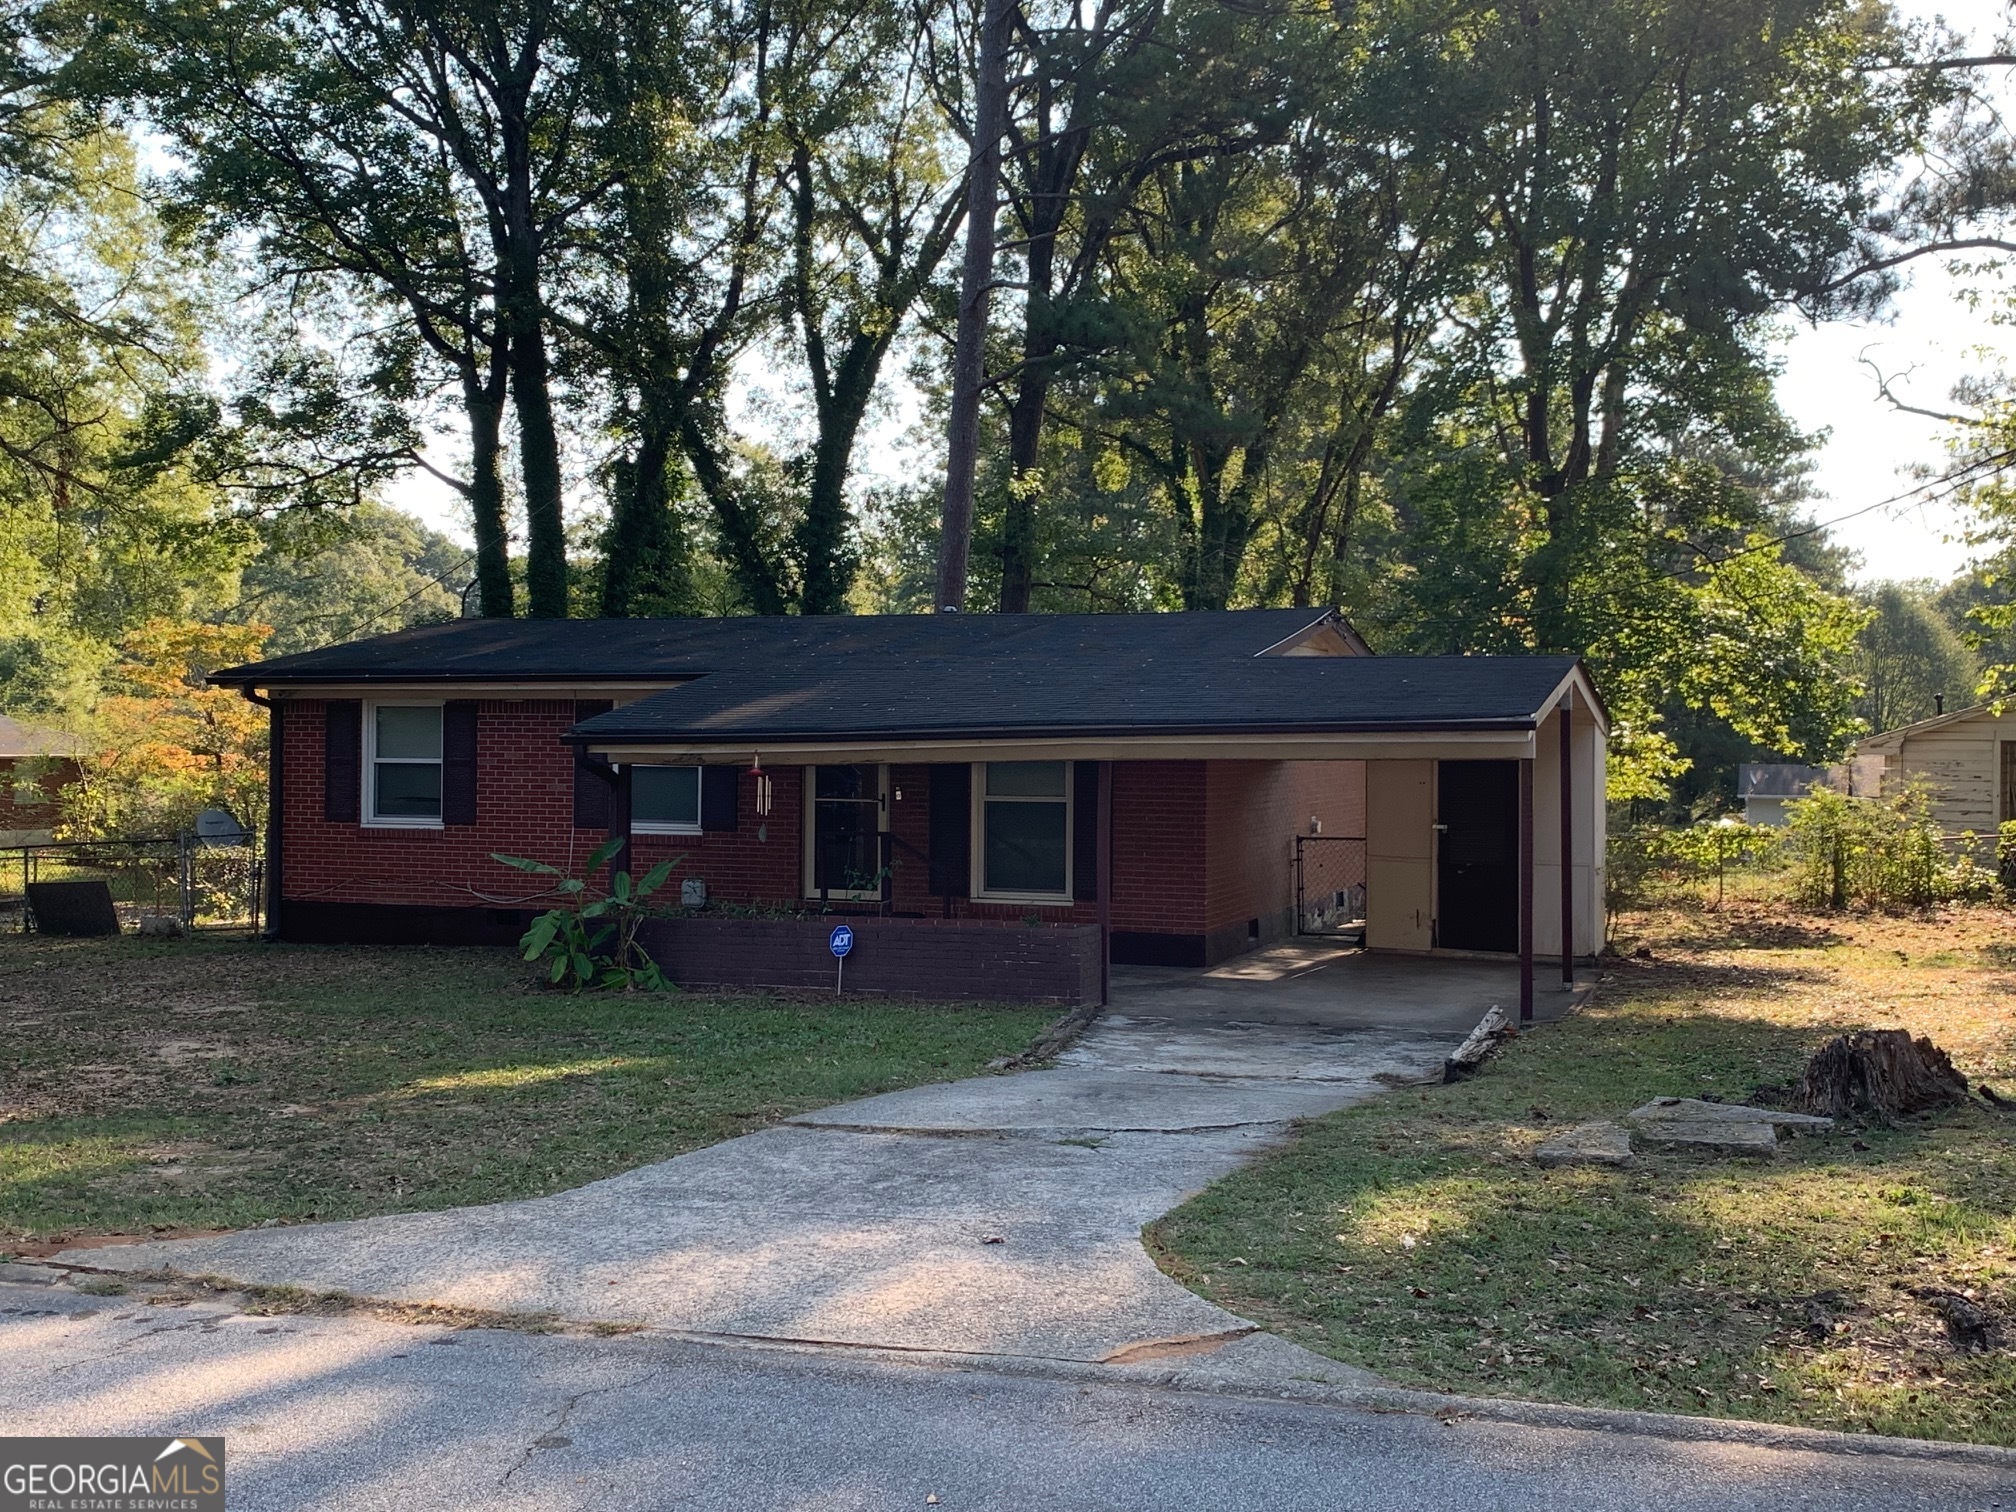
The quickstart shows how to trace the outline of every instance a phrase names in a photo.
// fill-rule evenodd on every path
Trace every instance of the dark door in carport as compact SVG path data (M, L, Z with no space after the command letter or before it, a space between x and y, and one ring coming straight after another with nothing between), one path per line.
M1436 942L1441 948L1509 952L1517 949L1518 865L1517 763L1513 761L1445 761L1438 762L1437 815L1439 838L1437 870L1438 892Z

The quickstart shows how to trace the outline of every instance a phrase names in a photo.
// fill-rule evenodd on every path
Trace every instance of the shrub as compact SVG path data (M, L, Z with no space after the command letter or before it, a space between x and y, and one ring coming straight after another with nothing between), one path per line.
M522 871L562 878L554 890L572 899L572 906L553 909L537 917L519 943L525 960L549 962L549 983L577 993L585 988L662 990L673 985L635 939L639 926L653 914L647 903L684 857L662 861L634 885L628 871L614 872L605 891L595 892L593 878L623 847L621 838L606 842L587 857L579 877L566 877L558 868L542 862L494 853L492 859Z
M1920 907L1946 899L1980 899L1993 895L1996 881L1977 856L1973 837L1963 837L1958 847L1950 850L1932 813L1930 786L1917 781L1882 799L1847 797L1817 784L1809 796L1788 805L1790 845L1798 898L1811 906L1834 909Z

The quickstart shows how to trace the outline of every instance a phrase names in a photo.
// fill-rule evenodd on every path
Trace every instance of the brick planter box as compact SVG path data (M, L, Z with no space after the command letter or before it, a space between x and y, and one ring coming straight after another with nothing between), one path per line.
M832 990L836 964L827 944L834 925L844 922L855 932L854 948L845 961L845 993L947 1000L1027 1001L1073 1004L1098 1002L1101 988L1100 931L1096 925L869 917L789 919L684 917L648 921L638 938L673 981L688 987L740 987Z

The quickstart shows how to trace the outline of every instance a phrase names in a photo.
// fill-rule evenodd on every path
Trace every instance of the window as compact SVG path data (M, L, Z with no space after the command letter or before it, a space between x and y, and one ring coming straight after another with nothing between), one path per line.
M442 819L442 705L373 704L366 725L366 822L383 825L423 827L439 826Z
M880 835L883 827L883 769L877 765L821 766L807 769L807 786L811 797L807 817L807 895L866 899L880 897L881 879Z
M976 896L1022 901L1069 902L1071 895L1071 831L1070 762L984 762L976 772Z
M698 833L700 829L700 769L695 766L639 766L631 768L632 829L642 833Z

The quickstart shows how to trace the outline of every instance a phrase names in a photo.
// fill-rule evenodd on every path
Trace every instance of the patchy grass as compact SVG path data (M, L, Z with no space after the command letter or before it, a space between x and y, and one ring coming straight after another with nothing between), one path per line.
M1221 1182L1155 1226L1150 1240L1168 1271L1206 1296L1309 1347L1401 1381L1439 1390L1747 1418L1849 1430L2016 1445L2016 1112L1975 1103L1887 1128L1852 1128L1792 1141L1771 1162L1641 1150L1627 1170L1538 1169L1530 1152L1563 1123L1619 1114L1658 1094L1736 1099L1795 1075L1826 1037L1858 1027L1902 1027L1934 1037L1968 1075L2016 1098L2016 916L1980 908L1907 919L1792 916L1782 907L1741 904L1713 914L1668 911L1629 919L1624 951L1649 945L1653 959L1611 963L1598 1001L1573 1019L1522 1037L1466 1084L1401 1093L1311 1124L1282 1152ZM1966 1294L2000 1318L2002 1348L1961 1354L1921 1291Z
M508 951L287 947L210 939L176 942L42 940L0 938L0 1251L41 1251L71 1236L217 1229L470 1204L541 1194L678 1154L831 1102L983 1071L989 1061L1022 1050L1054 1015L1052 1010L663 994L565 996L538 990Z

